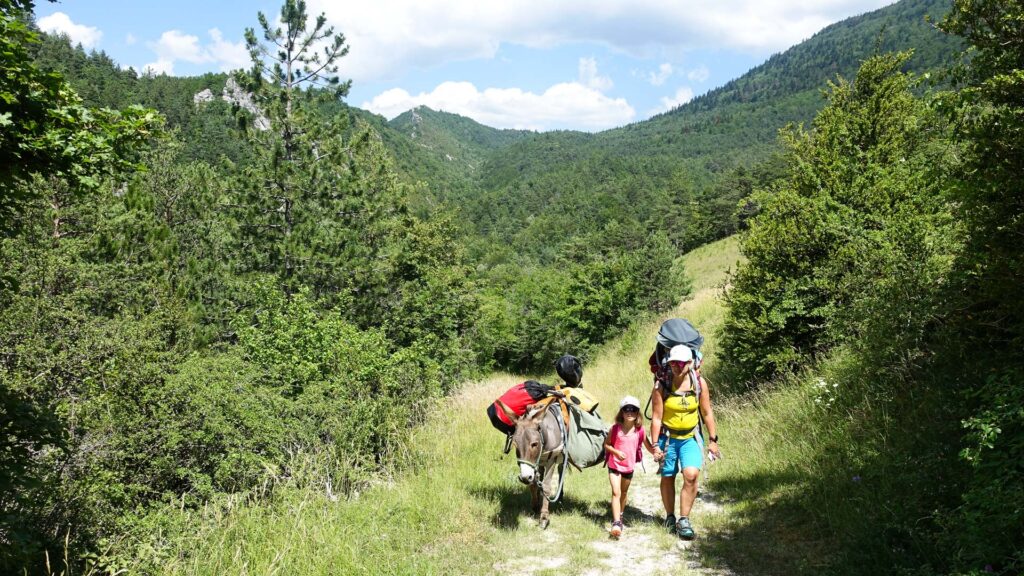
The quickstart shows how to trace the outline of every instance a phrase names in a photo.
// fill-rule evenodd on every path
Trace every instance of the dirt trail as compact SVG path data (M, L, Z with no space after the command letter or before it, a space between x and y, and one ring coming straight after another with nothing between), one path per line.
M666 530L662 526L664 515L659 488L659 477L654 473L656 466L650 455L645 453L644 462L647 473L638 467L629 491L629 501L623 518L627 529L619 540L610 539L606 533L600 538L587 543L599 560L599 566L582 571L572 569L568 558L548 554L541 556L523 557L496 563L493 567L496 573L511 576L526 576L545 573L580 574L584 576L618 576L625 572L649 575L670 574L677 576L683 574L696 574L708 576L733 576L734 572L715 563L712 567L702 557L700 549L701 535L693 543L665 536ZM723 506L716 501L713 493L703 490L691 513L695 519L704 515L724 513ZM554 524L540 536L548 545L541 547L549 551L564 546L572 536L563 535Z

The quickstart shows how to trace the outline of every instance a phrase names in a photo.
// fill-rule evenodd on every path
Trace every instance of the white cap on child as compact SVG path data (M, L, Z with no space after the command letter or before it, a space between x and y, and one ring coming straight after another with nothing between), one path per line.
M640 402L636 397L632 396L626 396L621 400L620 404L620 408L628 406L633 406L639 409L640 407Z

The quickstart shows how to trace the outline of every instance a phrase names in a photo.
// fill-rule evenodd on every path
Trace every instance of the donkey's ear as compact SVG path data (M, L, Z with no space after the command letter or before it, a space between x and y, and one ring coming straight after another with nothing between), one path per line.
M543 408L543 404L539 403L529 405L527 408L527 412L525 416L531 419L537 419L543 416L544 412Z
M519 419L509 407L500 400L496 400L496 403L499 409L503 412L513 425L517 423Z

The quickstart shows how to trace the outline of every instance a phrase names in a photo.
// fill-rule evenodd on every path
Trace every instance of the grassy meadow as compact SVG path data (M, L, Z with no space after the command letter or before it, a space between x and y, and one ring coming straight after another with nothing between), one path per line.
M569 472L562 500L552 506L552 522L547 539L529 513L529 493L518 481L514 454L502 455L503 438L488 422L484 410L493 399L527 375L495 374L483 381L468 383L434 409L429 423L411 431L405 458L414 463L408 473L377 484L348 500L336 500L324 489L279 487L270 502L261 504L225 503L192 513L167 511L168 538L179 551L174 560L163 564L164 574L430 574L520 572L514 560L535 552L538 543L557 538L559 551L579 571L598 563L588 543L604 538L609 521L607 476L603 468ZM645 364L662 317L638 324L610 343L584 369L584 387L600 399L605 420L610 422L619 399L628 393L647 400L651 380ZM739 258L737 240L732 238L703 247L684 257L684 264L693 279L693 296L667 316L688 316L706 334L709 368L714 365L714 328L722 313L716 297L727 270ZM558 566L529 568L530 573L559 573ZM668 549L676 543L667 534L658 544ZM546 382L556 381L553 374L532 375ZM726 432L735 427L727 420L720 425ZM722 443L727 453L733 448L732 440Z
M492 400L527 375L495 374L480 382L470 382L434 408L427 424L409 432L405 473L381 482L347 500L334 497L325 487L280 486L270 500L257 505L235 500L193 512L166 510L167 544L177 550L173 560L161 562L163 574L217 575L228 574L449 574L496 573L562 574L567 563L576 573L601 567L591 543L605 539L609 521L607 475L603 468L569 472L562 500L552 505L552 526L543 532L529 513L529 491L518 482L514 454L501 455L503 437L491 428L484 411ZM724 565L741 574L813 573L828 557L829 541L814 538L806 512L789 502L812 470L802 469L803 455L815 450L814 434L792 434L792 430L810 430L806 415L814 412L817 389L810 382L741 397L714 397L725 459L712 465L705 489L725 504L718 513L694 514L705 564ZM693 284L693 295L666 316L635 324L584 367L584 387L600 399L604 418L610 422L619 399L628 393L647 400L651 382L646 363L658 325L667 317L689 317L705 336L706 369L714 393L716 334L723 312L719 297L729 269L740 259L736 237L697 249L682 259ZM656 530L652 557L673 550L677 540ZM561 561L546 565L528 559L542 555L545 546L557 551ZM553 373L531 376L553 383Z

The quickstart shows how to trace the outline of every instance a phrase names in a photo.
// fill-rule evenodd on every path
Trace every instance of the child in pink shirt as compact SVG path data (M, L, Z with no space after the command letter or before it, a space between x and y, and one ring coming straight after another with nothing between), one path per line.
M612 493L611 504L613 520L610 535L617 540L621 535L624 528L621 517L627 501L627 494L636 463L642 460L641 446L646 447L649 452L654 453L654 447L644 431L639 400L632 396L626 396L620 403L620 408L615 418L616 423L612 426L604 447L607 454L606 459Z

